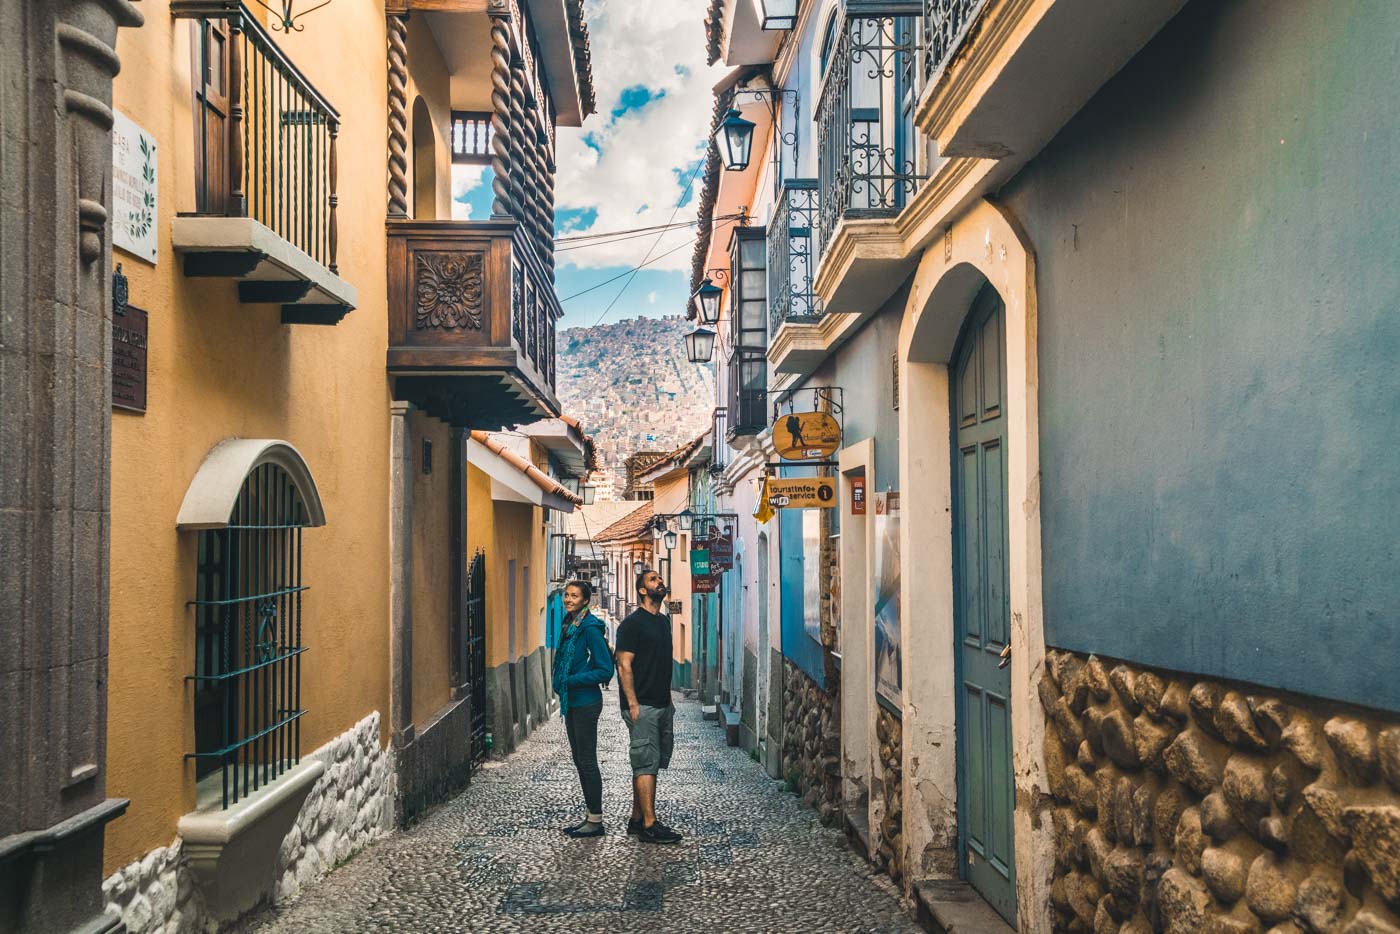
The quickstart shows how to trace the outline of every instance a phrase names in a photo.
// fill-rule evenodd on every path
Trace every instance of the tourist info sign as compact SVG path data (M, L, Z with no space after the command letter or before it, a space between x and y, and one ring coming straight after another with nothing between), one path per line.
M786 479L768 478L767 483L767 492L770 505L776 509L795 509L834 508L836 504L836 478L824 477L822 478L792 478Z
M785 460L808 460L829 458L841 447L842 433L839 423L829 414L822 412L791 413L778 418L771 431L776 453Z

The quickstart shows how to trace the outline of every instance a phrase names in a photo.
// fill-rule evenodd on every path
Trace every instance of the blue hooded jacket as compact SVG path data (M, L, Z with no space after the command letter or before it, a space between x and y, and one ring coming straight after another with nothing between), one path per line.
M613 656L607 644L604 624L590 613L586 613L577 626L566 624L563 628L560 645L555 654L555 667L552 680L553 691L561 697L561 715L566 715L569 709L580 708L602 703L601 686L609 682L614 672Z

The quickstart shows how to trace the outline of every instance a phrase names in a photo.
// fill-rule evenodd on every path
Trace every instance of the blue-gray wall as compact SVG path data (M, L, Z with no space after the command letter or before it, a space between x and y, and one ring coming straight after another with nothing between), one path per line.
M1400 231L1400 2L1290 3L1196 0L1120 73L1000 195L1025 227L1037 253L1045 625L1050 644L1400 710Z

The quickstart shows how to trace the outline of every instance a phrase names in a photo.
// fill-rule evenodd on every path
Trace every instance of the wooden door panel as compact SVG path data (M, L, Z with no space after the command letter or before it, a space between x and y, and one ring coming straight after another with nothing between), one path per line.
M1000 667L1000 653L1010 640L1007 553L1008 504L1004 407L1005 377L1003 329L1004 309L998 295L988 285L975 300L954 357L954 443L955 627L960 684L957 741L960 853L964 875L1000 914L1016 922L1013 820L1014 805L1009 668Z

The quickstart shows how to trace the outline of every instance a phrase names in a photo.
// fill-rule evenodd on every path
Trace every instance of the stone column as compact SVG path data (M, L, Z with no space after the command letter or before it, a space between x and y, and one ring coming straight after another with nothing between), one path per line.
M413 475L412 438L410 417L413 407L409 402L393 401L390 405L391 428L390 501L390 589L391 617L390 661L391 673L390 724L395 745L402 746L412 742L415 732L412 717L412 529Z
M101 886L105 824L125 811L128 802L105 795L111 367L111 249L107 223L111 185L112 79L120 66L115 51L117 28L140 26L142 15L126 0L4 0L0 5L0 136L0 244L0 556L0 906L0 931L107 931L118 923L104 915Z

